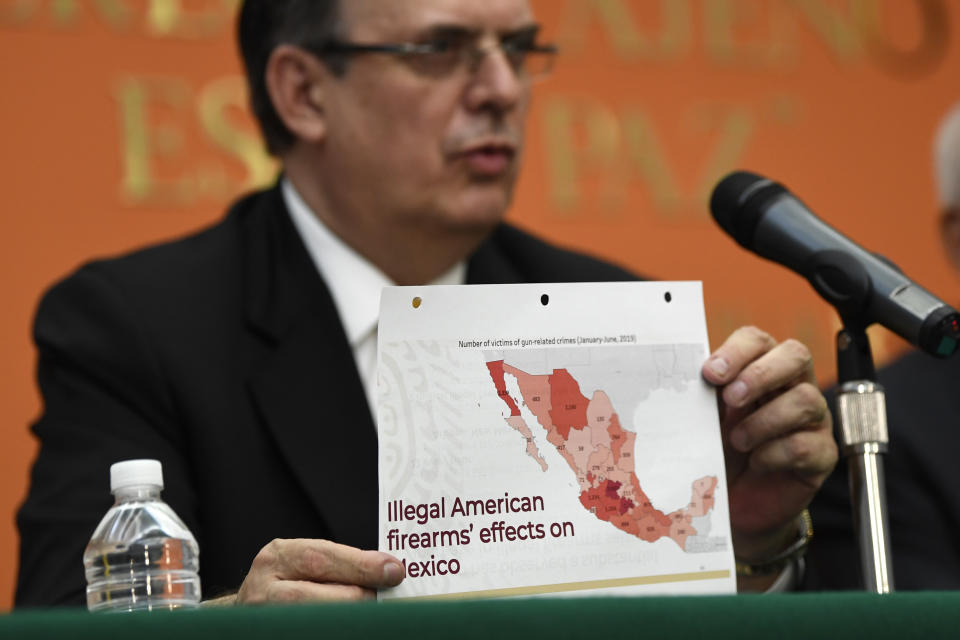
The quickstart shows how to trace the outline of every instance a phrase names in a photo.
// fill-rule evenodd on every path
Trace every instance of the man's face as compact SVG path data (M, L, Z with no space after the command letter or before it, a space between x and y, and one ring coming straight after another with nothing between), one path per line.
M321 179L336 216L350 211L372 224L412 224L428 230L466 230L487 229L500 220L509 205L521 158L524 120L529 101L530 79L516 72L496 45L500 40L534 28L535 23L527 0L341 0L342 39L347 42L369 44L473 41L489 51L472 66L462 65L451 70L438 69L427 59L374 54L351 56L346 73L324 86L323 105L327 126L323 143L324 164Z

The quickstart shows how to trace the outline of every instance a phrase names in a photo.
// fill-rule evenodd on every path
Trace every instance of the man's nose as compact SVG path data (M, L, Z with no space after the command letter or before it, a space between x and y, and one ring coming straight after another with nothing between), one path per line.
M478 51L473 74L467 92L466 99L470 109L493 109L503 112L514 108L528 89L529 81L524 77L522 68L515 68L501 46L492 46Z

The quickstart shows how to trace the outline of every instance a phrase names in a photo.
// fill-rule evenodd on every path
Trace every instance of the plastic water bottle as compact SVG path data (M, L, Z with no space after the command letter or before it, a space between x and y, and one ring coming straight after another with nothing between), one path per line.
M162 466L157 460L129 460L113 464L110 469L111 489L116 501L96 529L84 553L84 561L87 584L87 606L90 611L130 611L186 608L198 606L201 596L197 542L183 522L159 496L163 487Z

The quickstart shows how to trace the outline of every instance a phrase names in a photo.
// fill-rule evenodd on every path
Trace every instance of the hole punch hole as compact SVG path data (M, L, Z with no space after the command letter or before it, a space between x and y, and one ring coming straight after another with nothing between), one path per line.
M543 306L547 306L549 302L549 297L546 293L540 296L540 301Z
M664 294L664 298L667 303L670 303L672 300L672 295L669 291Z
M412 300L412 305L414 309L418 309L421 305L423 300L419 297L414 297Z

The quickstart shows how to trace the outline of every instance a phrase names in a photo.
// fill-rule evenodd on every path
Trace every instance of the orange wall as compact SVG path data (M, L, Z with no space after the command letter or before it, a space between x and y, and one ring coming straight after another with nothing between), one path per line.
M704 206L711 187L727 169L748 167L782 181L838 228L899 263L907 272L944 297L960 302L960 287L938 251L929 147L938 118L960 97L960 6L948 0L540 0L535 7L564 52L553 78L539 87L530 123L528 160L511 219L557 241L603 255L653 277L704 280L711 334L715 343L736 325L753 321L781 337L800 336L815 349L821 380L832 378L833 314L797 276L745 253L715 229ZM232 196L272 178L275 168L262 153L248 115L232 39L233 0L0 0L0 119L3 129L0 180L4 194L0 224L0 360L3 452L0 467L0 609L11 605L18 545L12 516L24 494L35 445L26 428L41 410L32 375L34 355L29 336L32 313L41 291L82 261L178 234L217 219ZM899 340L879 331L874 342L882 359L903 348Z

